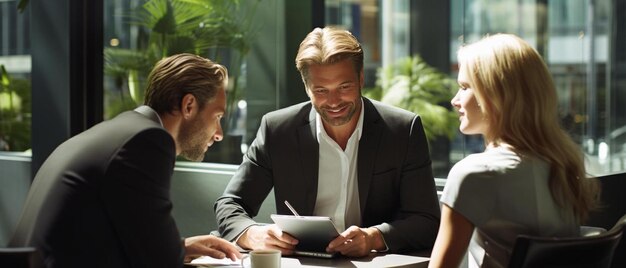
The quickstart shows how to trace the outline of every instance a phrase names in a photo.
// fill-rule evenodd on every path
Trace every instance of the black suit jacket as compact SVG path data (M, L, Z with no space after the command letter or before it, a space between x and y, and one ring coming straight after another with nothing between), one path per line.
M415 114L363 98L364 122L358 153L358 178L359 198L363 227L375 226L381 231L390 251L417 250L432 247L438 231L440 212L432 171L428 147L421 121ZM319 145L316 138L315 113L310 101L269 113L263 117L257 136L245 156L243 162L225 190L224 195L215 202L215 208L219 230L224 238L233 241L247 228L256 223L251 218L256 216L262 203L273 187L276 201L277 214L292 214L283 203L287 199L301 215L312 215L315 206L318 184Z
M128 111L111 120L103 122L61 144L48 158L37 173L29 192L18 227L10 244L14 246L34 246L42 253L47 267L182 267L184 253L178 230L171 215L172 205L169 195L170 181L175 161L175 145L171 136L159 123L158 118L152 118L134 111Z

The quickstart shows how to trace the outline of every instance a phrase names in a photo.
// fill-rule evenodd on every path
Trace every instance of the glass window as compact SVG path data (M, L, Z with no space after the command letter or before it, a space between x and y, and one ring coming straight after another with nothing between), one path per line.
M327 0L325 4L325 25L332 26L338 26L350 31L361 43L364 51L364 69L365 87L374 87L376 80L376 72L378 68L382 66L384 57L383 41L380 24L382 7L379 6L379 1L374 0L360 1L337 1ZM396 42L397 49L402 51L402 47L408 45L405 39L405 42ZM406 55L409 49L404 49ZM293 42L299 42L294 39Z
M29 28L29 12L27 8L24 12L17 12L18 1L0 1L0 118L0 151L24 152L30 155L31 141L31 87L30 80L31 66Z
M222 122L226 138L213 146L204 161L240 164L243 149L243 135L246 131L246 64L251 45L256 37L254 33L256 25L252 24L251 20L260 1L234 1L222 0L218 1L150 0L117 0L106 1L104 10L105 40L104 119L109 119L123 111L133 109L143 103L144 92L147 77L154 64L160 59L174 54L186 52L203 56L226 66L229 71L229 86L227 90L227 113Z
M625 50L624 38L616 33L617 21L625 20L612 15L623 11L615 11L614 8L625 7L609 0L588 1L580 0L556 0L552 1L520 0L466 0L452 2L453 15L451 40L453 44L451 54L454 65L456 50L461 42L471 42L487 34L505 32L517 34L534 46L542 55L548 64L558 91L560 114L564 126L585 152L587 169L592 175L598 175L626 170L626 109L618 109L616 104L624 101L624 68L617 68L625 63L617 56Z
M625 64L626 38L617 34L618 29L626 20L613 14L623 14L624 6L609 0L586 1L582 0L559 0L549 1L527 0L465 0L450 2L450 73L443 76L456 80L457 71L456 52L461 44L475 41L488 34L501 33L515 33L534 46L546 60L558 90L560 114L563 126L580 145L586 155L587 170L593 175L617 172L626 170L626 110L618 108L617 104L626 102ZM390 85L385 85L385 73L392 72L396 75L388 80L399 79L398 70L403 68L411 70L410 66L397 67L410 56L411 35L416 33L411 21L413 5L410 1L368 1L326 0L326 25L338 25L352 31L362 43L365 51L365 96L377 99L383 98ZM449 167L467 155L485 150L481 136L466 136L455 130L456 134L443 143L438 142L438 138L429 137L433 159L433 166L436 177L446 177ZM428 111L412 110L424 117L426 132L433 131L434 125L427 120ZM429 101L432 109L438 109L445 105L443 98ZM448 152L446 158L436 154L442 147ZM382 88L382 92L372 93L369 88ZM445 85L446 77L441 76L441 84ZM438 110L438 114L445 115L443 111Z
M268 15L283 12L286 5L280 1L263 0L228 1L204 1L205 5L193 6L202 1L166 0L108 0L104 2L105 77L104 82L104 120L141 104L145 79L154 62L164 56L184 51L203 55L227 66L231 75L228 118L224 120L227 139L212 148L205 161L238 164L247 145L254 137L260 116L269 111L284 107L295 100L285 87L285 76L293 67L292 55L286 55L285 43L300 43L300 37L285 36L285 17ZM586 153L588 171L595 175L626 170L626 111L618 106L626 101L626 37L622 35L626 19L614 14L622 14L626 6L610 0L464 0L450 2L449 58L451 73L428 68L428 73L436 76L441 86L437 98L422 100L432 105L429 109L447 109L445 87L456 78L456 51L462 43L477 40L486 34L504 32L517 34L532 44L546 59L558 90L560 113L563 125ZM353 32L362 43L365 51L365 88L371 98L384 98L383 93L369 90L392 85L385 72L401 77L400 69L411 70L423 62L412 53L412 38L416 33L412 21L414 1L342 0L325 0L325 25L340 25ZM0 150L29 152L31 131L29 11L17 12L18 0L2 0L0 4L0 65L4 66L0 91ZM445 137L444 145L431 143L431 151L444 151L445 157L432 154L436 177L445 177L450 166L468 154L484 150L482 140L478 136L447 135L450 123L443 122L439 136ZM165 29L161 19L173 13L172 29ZM265 48L263 53L249 54L253 46ZM261 12L265 24L250 21ZM435 124L430 121L424 124L428 131L433 131ZM446 114L441 110L435 110L430 114ZM259 29L271 29L259 35ZM184 16L193 16L187 21Z
M450 145L458 126L457 115L449 108L449 101L452 97L453 87L456 83L450 75L429 65L419 54L412 53L419 46L412 43L418 27L412 27L412 17L419 7L438 8L438 5L428 4L419 4L407 0L393 1L372 1L326 0L326 25L339 26L351 31L362 44L365 55L364 73L366 82L363 91L364 96L412 111L421 117L431 149L435 177L446 177L451 161ZM444 57L447 51L443 50ZM443 64L448 64L447 59Z

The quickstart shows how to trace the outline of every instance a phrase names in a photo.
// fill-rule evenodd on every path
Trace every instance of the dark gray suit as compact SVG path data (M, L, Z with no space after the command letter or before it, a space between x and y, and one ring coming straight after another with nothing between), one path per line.
M438 231L440 212L432 172L428 147L421 121L415 114L363 98L364 119L362 136L359 142L358 159L358 185L363 227L375 226L381 231L390 251L417 250L432 247ZM257 215L261 204L273 187L278 214L292 214L283 203L287 199L301 215L312 215L315 206L318 184L319 145L316 138L315 113L310 101L269 113L263 117L257 136L244 158L243 162L231 180L224 193L214 204L220 233L225 239L233 241L247 228L256 223L250 218Z
M111 120L103 122L61 144L48 158L38 172L30 189L16 233L9 245L16 246L35 246L42 253L47 267L182 267L184 253L178 230L171 215L172 205L169 196L170 182L175 160L175 145L171 136L159 123L158 118L150 118L135 111L128 111Z

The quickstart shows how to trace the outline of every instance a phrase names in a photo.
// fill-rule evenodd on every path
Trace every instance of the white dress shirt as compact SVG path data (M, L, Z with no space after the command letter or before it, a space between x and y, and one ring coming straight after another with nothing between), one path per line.
M359 142L362 131L364 114L362 110L363 102L361 99L361 109L359 119L356 127L348 141L345 151L327 134L323 126L321 116L316 113L316 126L317 140L319 144L319 156L318 187L314 215L319 216L329 216L341 233L350 226L355 225L360 226L361 222L360 208L357 178L357 161Z

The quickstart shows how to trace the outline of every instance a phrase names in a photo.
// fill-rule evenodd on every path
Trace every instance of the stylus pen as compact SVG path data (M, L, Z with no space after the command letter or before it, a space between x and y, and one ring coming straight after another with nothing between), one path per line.
M298 217L300 216L296 211L290 204L286 199L284 202L285 204L294 215Z

